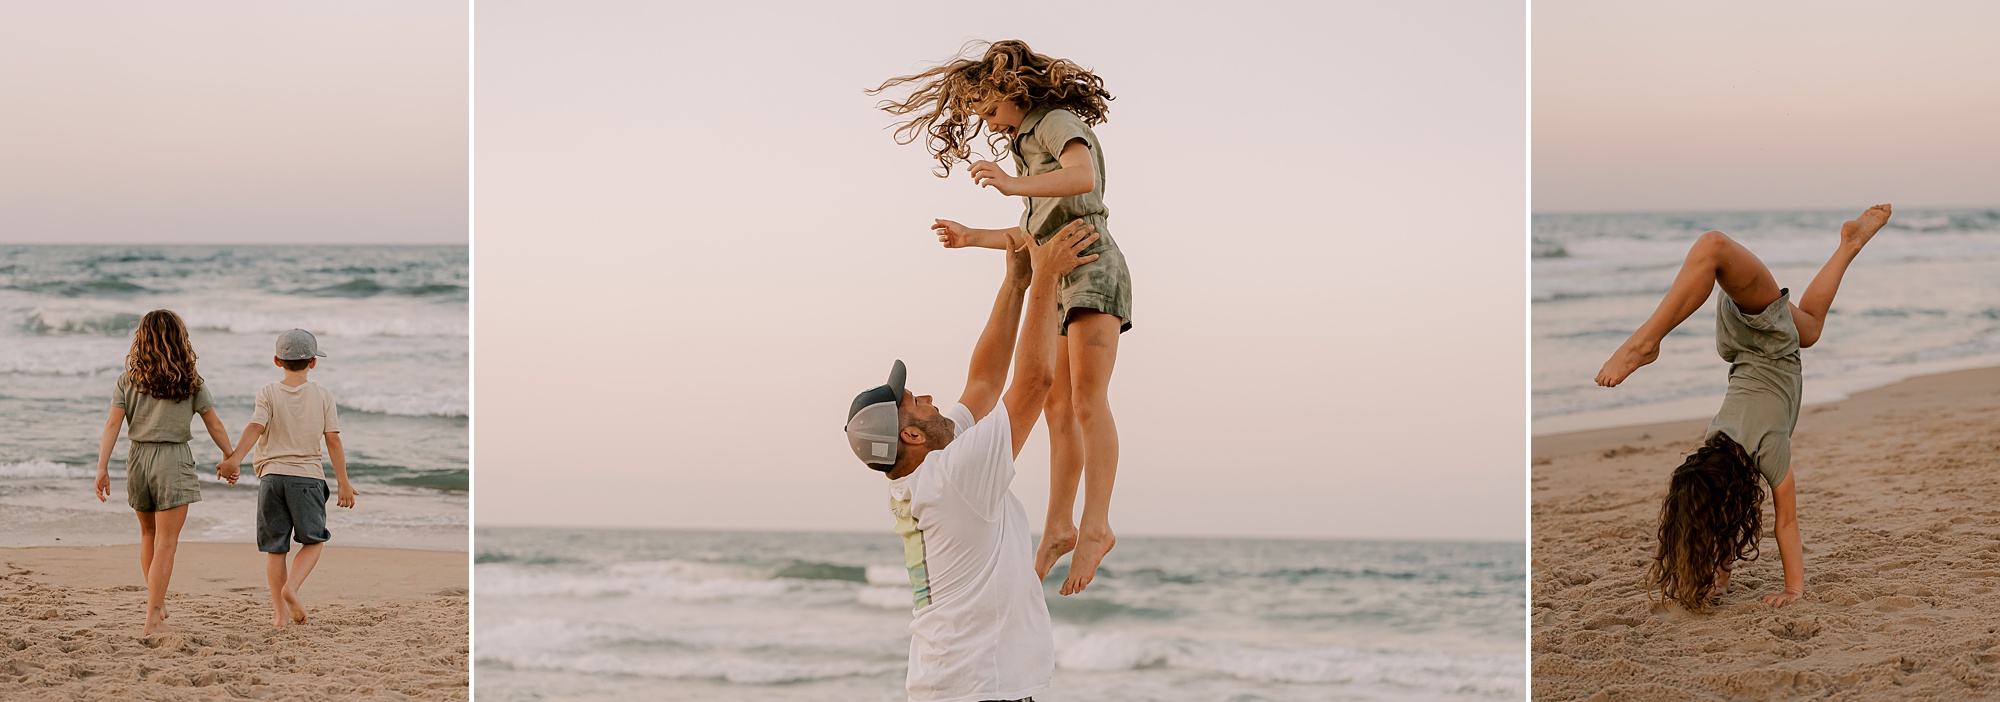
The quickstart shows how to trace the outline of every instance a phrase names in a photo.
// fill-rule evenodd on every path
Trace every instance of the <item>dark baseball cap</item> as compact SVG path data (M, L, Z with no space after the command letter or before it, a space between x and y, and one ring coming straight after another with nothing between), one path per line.
M878 471L889 471L898 457L900 426L898 408L905 392L906 365L899 359L894 364L886 384L871 388L858 394L851 404L845 429L852 450L861 461Z

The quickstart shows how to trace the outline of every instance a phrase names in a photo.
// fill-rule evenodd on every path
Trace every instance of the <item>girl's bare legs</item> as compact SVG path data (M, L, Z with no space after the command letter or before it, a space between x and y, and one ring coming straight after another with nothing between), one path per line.
M1082 434L1084 496L1085 500L1070 569L1059 594L1070 595L1083 591L1094 577L1098 565L1115 544L1115 537L1109 524L1109 510L1119 455L1118 435L1108 400L1108 387L1114 367L1122 320L1115 315L1079 308L1073 311L1066 340L1070 369L1070 385L1077 425Z
M1077 539L1077 529L1074 522L1075 497L1084 469L1084 448L1082 432L1076 420L1072 389L1068 336L1058 336L1054 377L1044 408L1051 452L1049 501L1043 535L1037 551L1035 565L1038 578L1045 578L1058 560L1073 550Z
M1603 365L1595 380L1601 386L1616 386L1638 368L1657 359L1660 340L1706 302L1712 289L1718 285L1746 313L1757 313L1780 297L1780 288L1766 266L1749 250L1717 231L1709 231L1699 237L1689 251L1670 289L1654 312Z
M1794 319L1799 332L1801 347L1809 347L1815 344L1822 334L1825 319L1846 270L1862 249L1885 224L1893 212L1890 204L1881 204L1870 208L1855 219L1844 223L1841 230L1841 240L1834 254L1823 266L1799 298L1794 308Z
M184 525L187 513L187 505L150 513L155 526L151 545L152 557L150 563L141 562L146 571L148 591L148 602L146 620L143 633L147 635L172 631L164 624L165 614L165 596L172 573L180 533ZM145 531L142 525L142 540Z
M140 558L142 570L142 582L150 582L151 567L154 557L154 547L156 536L156 521L153 513L135 512L141 528ZM167 614L163 605L162 610L162 619L166 618Z

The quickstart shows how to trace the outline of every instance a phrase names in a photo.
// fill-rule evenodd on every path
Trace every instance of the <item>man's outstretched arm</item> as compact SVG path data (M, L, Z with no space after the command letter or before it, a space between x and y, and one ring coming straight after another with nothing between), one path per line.
M1029 288L1031 278L1029 252L1024 248L1017 250L1010 246L1007 251L1006 275L997 294L985 326L977 342L969 365L967 382L959 401L977 418L984 418L991 410L1000 396L1006 380L1010 358L1013 354L1022 312L1023 297Z
M1097 254L1081 255L1098 237L1093 227L1077 220L1067 225L1044 245L1026 244L1031 252L1032 274L1026 301L1027 311L1014 358L1014 377L1004 396L1012 431L1012 454L1017 457L1039 417L1053 380L1058 316L1057 283L1077 267L1098 259Z

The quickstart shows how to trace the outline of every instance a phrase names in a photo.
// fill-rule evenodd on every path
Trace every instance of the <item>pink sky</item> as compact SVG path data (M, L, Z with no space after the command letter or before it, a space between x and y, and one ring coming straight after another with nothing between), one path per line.
M205 0L147 3L68 0L0 3L0 93L7 97L0 129L0 242L93 243L465 243L468 239L468 12L465 3L368 0L316 3Z
M1534 208L1536 212L1718 210L1859 207L1884 201L1904 206L1989 206L2000 200L2000 51L1992 35L2000 25L2000 4L1979 1L1899 3L1801 1L1633 3L1542 0L1533 9Z
M1016 221L1021 202L930 174L921 148L896 146L865 88L946 58L969 38L1015 38L1100 71L1117 98L1103 127L1111 227L1133 266L1136 329L1123 338L1112 394L1123 443L1113 523L1122 533L1524 540L1525 16L1518 2L1375 3L1323 8L1297 3L1067 5L1058 17L965 4L798 5L793 9L641 2L500 2L479 4L475 486L477 523L888 532L884 479L854 461L839 432L849 400L904 358L913 389L955 399L1002 265L997 253L941 250L925 229L934 216L992 228ZM1038 523L1046 501L1046 444L1037 430L1013 487Z

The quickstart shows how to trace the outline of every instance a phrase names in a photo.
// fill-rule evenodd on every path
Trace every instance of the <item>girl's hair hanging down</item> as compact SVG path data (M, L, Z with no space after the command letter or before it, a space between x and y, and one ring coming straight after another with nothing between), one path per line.
M1719 572L1739 560L1755 560L1758 556L1757 541L1761 525L1762 478L1744 447L1720 432L1694 451L1672 475L1667 496L1661 506L1658 549L1648 570L1649 597L1653 589L1692 612L1705 611L1715 600L1711 592Z
M971 162L970 142L980 134L983 124L977 117L973 102L1006 99L1024 107L1046 106L1069 110L1091 127L1104 122L1112 95L1104 89L1102 79L1072 62L1035 53L1024 43L1015 39L988 43L977 41L968 43L953 60L919 73L890 79L867 93L873 96L903 84L916 83L918 88L902 101L884 100L877 107L896 116L914 115L897 125L894 135L898 144L910 144L923 135L926 149L938 160L937 177L947 177L953 162ZM989 139L989 145L997 155L1009 146Z
M173 312L163 309L149 312L141 320L126 360L125 380L153 398L176 402L192 397L203 382L196 370L197 357L191 345L185 323Z

